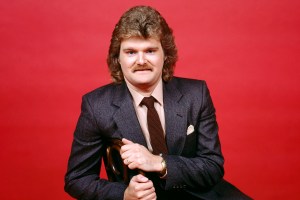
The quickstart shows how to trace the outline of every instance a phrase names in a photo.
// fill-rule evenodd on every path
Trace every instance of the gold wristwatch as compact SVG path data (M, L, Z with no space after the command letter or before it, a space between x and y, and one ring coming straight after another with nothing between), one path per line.
M160 174L160 178L164 179L165 177L166 179L167 173L167 165L165 160L162 156L162 163L161 161L162 168L161 172L158 174Z

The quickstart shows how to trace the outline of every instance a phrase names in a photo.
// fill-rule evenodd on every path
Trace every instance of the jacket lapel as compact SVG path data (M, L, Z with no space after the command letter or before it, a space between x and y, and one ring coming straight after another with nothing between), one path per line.
M145 146L146 147L147 145L143 134L133 105L132 98L128 89L125 83L120 84L122 85L117 85L114 91L113 97L113 105L117 106L117 111L114 113L113 118L114 119L121 136L122 137Z
M184 104L182 100L183 95L181 93L174 85L171 80L171 82L165 83L164 86L164 106L166 126L166 138L168 149L170 155L180 155L183 149L185 143L187 123L187 114L185 110Z

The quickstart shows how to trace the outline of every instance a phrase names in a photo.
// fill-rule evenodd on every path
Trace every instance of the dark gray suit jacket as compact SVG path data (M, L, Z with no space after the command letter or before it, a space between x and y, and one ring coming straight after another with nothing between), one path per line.
M215 110L207 87L205 82L197 80L178 78L174 78L170 81L163 84L163 92L166 127L166 138L169 154L165 157L167 164L168 176L166 180L154 179L158 199L193 199L215 199L219 196L214 190L215 185L221 181L224 173L223 168L223 157L221 151L218 133L218 126L216 121ZM123 199L123 195L126 185L120 182L111 182L99 178L101 160L105 154L106 140L110 138L126 138L136 143L146 146L146 142L137 118L133 104L131 95L125 83L121 84L110 84L97 89L83 96L81 112L74 135L71 153L69 160L67 173L65 177L65 190L74 197L80 199L110 199L114 200ZM191 124L194 128L194 132L187 136L187 129Z

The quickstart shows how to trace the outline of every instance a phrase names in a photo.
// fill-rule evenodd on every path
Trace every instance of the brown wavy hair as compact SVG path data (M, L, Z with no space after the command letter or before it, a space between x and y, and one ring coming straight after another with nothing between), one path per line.
M172 29L168 25L165 19L161 15L158 11L151 7L147 6L137 6L133 7L123 14L114 29L110 43L109 52L107 59L107 62L110 72L112 78L115 83L119 83L123 82L124 78L120 65L118 61L120 51L120 47L122 40L127 39L133 37L140 37L146 39L151 38L155 38L160 40L164 52L165 58L162 74L163 81L169 81L173 77L175 65L177 60L177 49L175 43Z

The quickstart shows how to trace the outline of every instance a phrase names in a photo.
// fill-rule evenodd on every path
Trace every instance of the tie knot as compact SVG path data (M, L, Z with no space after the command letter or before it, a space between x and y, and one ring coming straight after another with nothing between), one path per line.
M155 98L152 96L148 97L144 97L142 101L141 100L141 105L145 105L148 109L150 108L154 108L154 106Z

